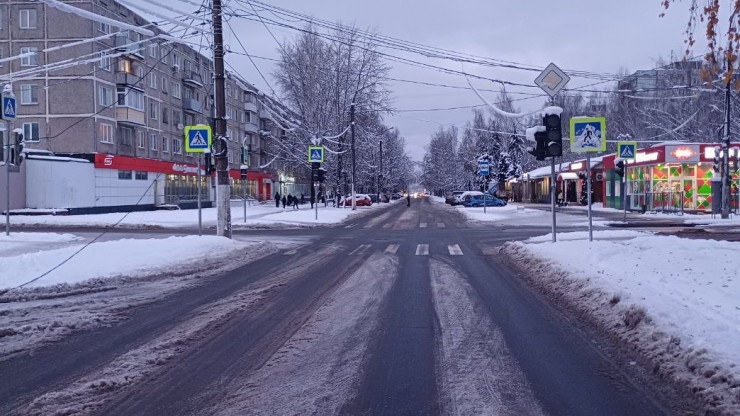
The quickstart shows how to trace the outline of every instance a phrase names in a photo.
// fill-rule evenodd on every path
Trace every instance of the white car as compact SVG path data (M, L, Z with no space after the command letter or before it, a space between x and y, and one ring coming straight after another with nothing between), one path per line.
M466 191L461 194L457 196L455 201L452 205L462 205L466 196L469 195L483 195L483 192L477 191Z

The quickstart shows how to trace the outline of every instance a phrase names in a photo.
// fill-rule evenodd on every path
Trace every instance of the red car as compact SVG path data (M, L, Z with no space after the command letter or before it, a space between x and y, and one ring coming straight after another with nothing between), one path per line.
M372 201L370 197L368 195L364 194L355 194L356 204L356 206L370 206L372 205ZM351 206L352 204L352 197L350 196L343 201L346 206Z

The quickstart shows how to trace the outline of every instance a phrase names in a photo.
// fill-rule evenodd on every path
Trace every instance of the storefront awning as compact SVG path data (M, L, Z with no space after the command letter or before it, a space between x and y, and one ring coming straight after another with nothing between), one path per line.
M575 180L579 179L577 173L573 172L565 172L558 174L557 180L558 178L559 182L561 180Z

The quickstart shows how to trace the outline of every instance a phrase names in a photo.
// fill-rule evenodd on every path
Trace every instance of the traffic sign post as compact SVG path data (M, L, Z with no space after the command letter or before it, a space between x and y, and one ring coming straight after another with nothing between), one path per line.
M591 191L592 187L591 168L591 152L602 152L606 150L606 121L604 117L577 117L570 120L570 147L572 152L583 152L587 153L587 202L589 241L593 241L593 231L592 198ZM634 156L634 148L632 152Z
M0 114L6 122L5 136L7 145L3 142L4 147L2 150L5 157L6 175L6 235L10 236L10 154L12 127L11 122L16 116L16 98L12 90L12 86L10 84L6 84L2 92L2 111Z
M185 150L189 153L206 153L211 148L212 140L212 131L210 126L204 125L197 125L193 126L185 126Z
M483 159L485 160L479 160L479 164L478 167L479 173L483 178L484 184L483 188L484 190L483 201L484 215L486 212L486 199L488 188L488 181L490 173L490 161Z
M313 146L308 148L308 163L324 163L324 146Z
M617 157L623 160L634 160L636 155L637 143L633 141L631 142L619 142L618 144Z

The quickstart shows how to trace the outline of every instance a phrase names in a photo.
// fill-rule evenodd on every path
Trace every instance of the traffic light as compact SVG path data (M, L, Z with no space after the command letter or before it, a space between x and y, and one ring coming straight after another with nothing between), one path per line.
M719 174L720 170L720 155L721 149L718 145L714 148L713 169L715 174Z
M240 176L241 180L246 180L247 178L247 169L243 169L245 168L241 169L240 170Z
M539 161L544 161L547 156L546 144L547 138L546 132L535 132L534 134L536 145L535 147L529 147L527 152L534 156Z
M617 175L619 175L620 178L624 177L625 173L625 165L623 160L618 160L615 164L615 171Z
M323 183L325 180L326 171L324 168L321 168L317 169L317 176L318 182Z
M311 165L311 181L315 183L315 182L319 182L319 173L320 163L316 162L312 162Z
M559 115L555 114L548 114L543 117L543 123L546 129L545 133L546 135L546 143L547 157L551 157L562 156L562 142L561 119Z
M210 153L205 153L204 156L204 168L205 174L206 176L210 176L214 171L215 173L215 167L213 163L212 157Z
M20 166L23 160L23 155L24 143L22 134L15 133L14 156L15 156L13 162L16 166Z

